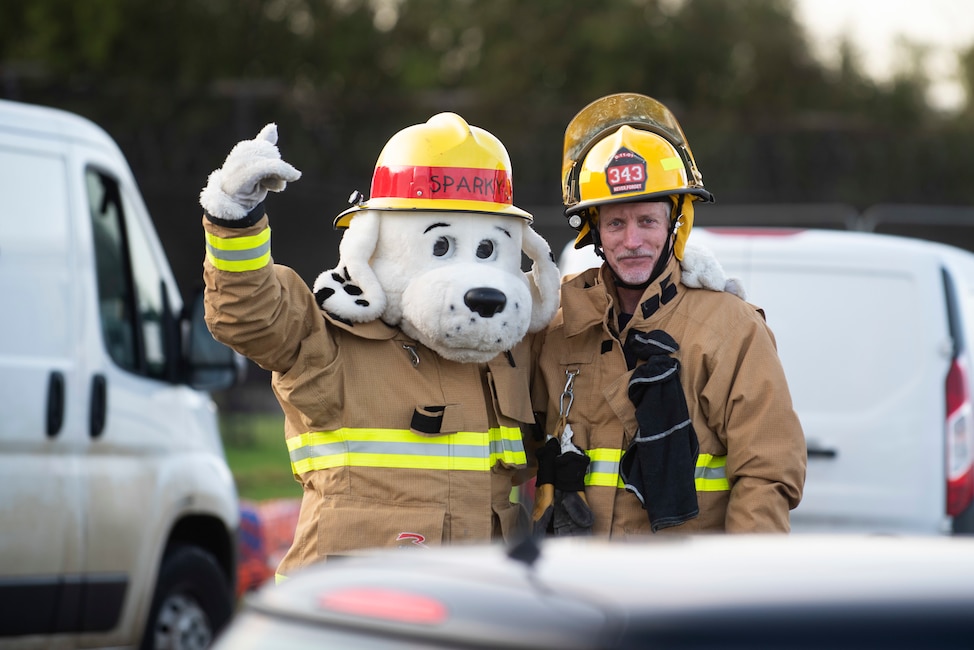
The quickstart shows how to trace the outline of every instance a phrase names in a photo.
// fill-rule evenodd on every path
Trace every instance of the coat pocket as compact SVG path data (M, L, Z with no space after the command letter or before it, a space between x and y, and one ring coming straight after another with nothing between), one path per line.
M320 556L340 554L369 548L392 547L425 547L442 545L444 534L445 508L433 505L415 506L377 502L373 500L347 497L332 497L324 500L319 511L318 532L318 551Z
M497 412L508 419L527 424L535 423L530 397L530 390L527 374L518 368L508 368L501 365L492 365L488 374L488 379Z
M508 543L517 541L524 537L529 531L529 526L530 518L526 509L520 503L510 502L506 504L502 503L495 503L492 508L496 516L500 529L500 534L504 541Z

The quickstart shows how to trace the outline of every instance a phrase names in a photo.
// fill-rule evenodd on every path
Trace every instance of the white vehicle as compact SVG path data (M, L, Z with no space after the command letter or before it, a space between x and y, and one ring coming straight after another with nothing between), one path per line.
M215 650L306 648L392 650L447 648L454 650L570 650L703 649L792 650L959 650L971 648L971 612L974 607L974 540L962 537L845 535L702 535L681 539L670 536L617 543L594 537L550 537L535 547L530 540L508 549L500 545L459 545L421 550L380 549L357 556L307 567L280 585L267 586L248 596L236 619L217 642Z
M712 250L729 276L741 279L749 301L763 309L773 332L807 441L809 461L803 500L791 517L794 532L822 531L935 534L974 533L974 420L971 375L974 334L974 254L958 248L922 240L860 232L758 228L695 228L689 241ZM564 275L600 263L590 247L577 252L568 245L559 263Z
M206 390L227 387L237 375L234 353L214 342L203 323L200 304L183 312L182 299L129 167L113 140L92 122L66 112L0 100L0 305L0 648L90 648L94 647L205 648L233 613L238 515L237 492L221 446L214 404Z

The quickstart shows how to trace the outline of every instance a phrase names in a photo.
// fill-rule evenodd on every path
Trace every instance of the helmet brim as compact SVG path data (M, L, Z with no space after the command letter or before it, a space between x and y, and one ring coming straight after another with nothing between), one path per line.
M397 205L398 201L385 199L374 199L376 200L361 203L342 212L334 220L333 225L335 229L347 228L356 213L366 210L412 212L454 212L495 215L519 218L524 220L529 224L533 224L533 216L528 212L510 204L492 204L496 207L488 207L482 201L444 200L423 200L412 199L408 201L408 205Z

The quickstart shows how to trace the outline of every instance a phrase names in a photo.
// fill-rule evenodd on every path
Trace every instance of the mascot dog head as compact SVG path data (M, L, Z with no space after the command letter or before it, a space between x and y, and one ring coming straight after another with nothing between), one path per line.
M539 331L553 318L558 306L559 274L547 243L531 227L531 215L514 206L510 159L500 140L453 113L440 113L423 124L410 126L393 136L380 153L373 177L370 198L366 203L356 196L353 207L339 215L334 226L348 228L341 241L339 266L318 276L313 288L321 307L333 316L349 322L366 322L380 318L445 358L462 363L484 362L515 345L529 332ZM521 271L522 251L533 263L530 272Z

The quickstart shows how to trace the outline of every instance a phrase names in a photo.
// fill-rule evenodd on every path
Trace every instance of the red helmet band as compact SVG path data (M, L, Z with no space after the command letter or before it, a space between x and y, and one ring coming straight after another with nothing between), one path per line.
M476 201L511 205L513 201L512 183L507 171L475 168L416 166L380 166L375 169L372 182L370 199L383 198L454 200Z

